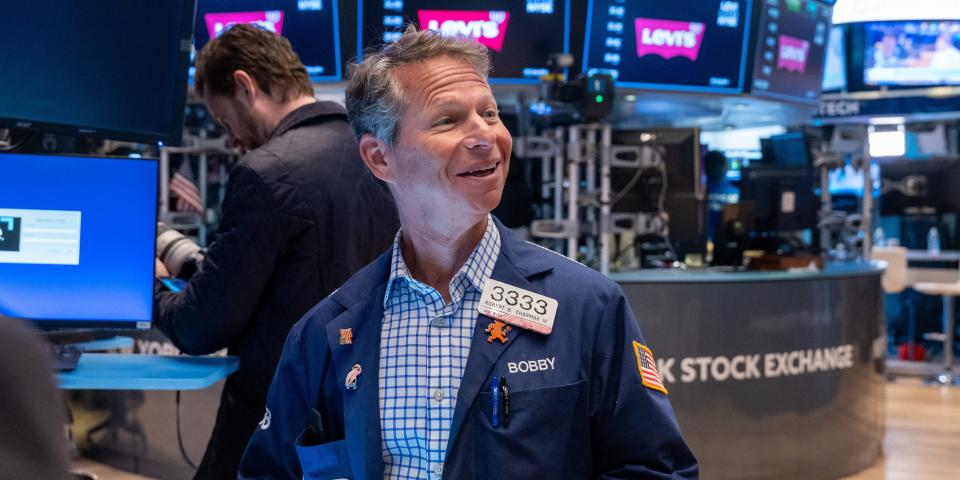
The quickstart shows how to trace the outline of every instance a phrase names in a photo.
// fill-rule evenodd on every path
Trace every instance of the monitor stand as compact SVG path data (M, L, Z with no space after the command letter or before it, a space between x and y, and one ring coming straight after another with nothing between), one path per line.
M118 331L87 329L70 329L68 330L54 330L41 332L47 343L48 349L56 371L70 371L76 369L83 351L77 344L113 337L117 335Z
M53 362L54 369L57 371L71 371L76 369L83 351L73 345L48 344L49 352Z

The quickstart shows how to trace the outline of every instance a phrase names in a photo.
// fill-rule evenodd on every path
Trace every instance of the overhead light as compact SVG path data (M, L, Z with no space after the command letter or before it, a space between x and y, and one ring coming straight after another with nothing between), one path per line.
M875 117L870 119L869 122L872 125L902 125L906 121L905 117L901 116L893 116L891 117Z
M629 102L634 102L637 100L637 96L632 94L629 94L625 96L624 99Z

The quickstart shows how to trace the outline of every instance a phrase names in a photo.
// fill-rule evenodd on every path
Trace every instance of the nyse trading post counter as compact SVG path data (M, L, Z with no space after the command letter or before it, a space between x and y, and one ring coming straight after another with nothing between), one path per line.
M882 306L881 269L869 264L829 266L822 272L787 273L773 272L644 271L609 275L622 287L650 345L685 436L700 461L704 479L780 479L839 478L867 468L879 457L884 430L884 384L883 359L886 339Z

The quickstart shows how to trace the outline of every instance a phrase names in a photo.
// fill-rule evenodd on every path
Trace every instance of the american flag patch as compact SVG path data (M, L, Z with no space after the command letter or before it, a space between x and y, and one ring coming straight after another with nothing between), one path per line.
M633 347L637 360L640 377L643 385L648 388L659 391L665 394L668 393L662 382L656 366L656 362L650 349L644 345L633 340Z

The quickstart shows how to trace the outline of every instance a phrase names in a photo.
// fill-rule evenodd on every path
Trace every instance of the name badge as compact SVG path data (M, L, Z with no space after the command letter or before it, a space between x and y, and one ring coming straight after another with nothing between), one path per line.
M478 309L480 313L499 320L516 327L530 330L542 334L547 335L552 332L558 305L557 300L495 280L488 279L483 290Z

